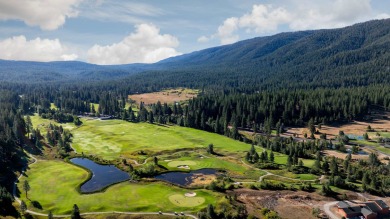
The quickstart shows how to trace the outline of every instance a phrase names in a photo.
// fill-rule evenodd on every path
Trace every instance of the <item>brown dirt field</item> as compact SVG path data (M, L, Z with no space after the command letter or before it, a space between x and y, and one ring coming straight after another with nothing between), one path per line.
M371 121L354 121L348 124L338 125L332 125L328 126L323 124L320 133L326 133L328 139L334 138L338 135L340 130L344 131L345 134L352 134L362 136L366 131L369 124L373 130L378 131L383 131L387 130L390 131L390 112L376 111L372 113ZM287 136L293 136L294 133L303 138L304 133L311 134L307 128L289 128L284 135ZM320 137L320 135L315 135L316 139Z
M150 104L157 103L159 100L162 104L163 103L171 104L172 103L184 101L192 98L197 96L198 92L197 90L183 89L173 89L169 90L165 90L160 92L149 93L130 95L129 94L128 98L138 103L143 102L146 104Z
M316 218L312 216L312 208L319 208L321 209L324 204L330 201L334 201L334 198L323 197L316 193L311 193L300 191L281 191L259 190L242 189L238 189L231 192L232 193L236 193L238 200L246 205L248 213L261 218L260 211L261 208L265 207L275 211L283 218L299 219L302 218L313 219Z
M346 158L347 154L345 153L340 152L333 150L325 150L323 151L326 156L329 157L333 156L337 158L344 159ZM367 155L363 155L351 154L352 155L352 159L368 159L368 156Z
M212 182L216 180L216 176L214 175L207 175L199 174L195 174L192 178L192 184L191 182L190 186L209 185Z

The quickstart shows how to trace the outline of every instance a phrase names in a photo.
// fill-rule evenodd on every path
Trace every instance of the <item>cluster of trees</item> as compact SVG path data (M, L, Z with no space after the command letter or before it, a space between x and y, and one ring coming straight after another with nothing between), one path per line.
M235 207L231 205L230 206L224 205L219 207L221 208L218 212L214 205L210 204L204 209L198 212L197 217L200 219L211 219L224 218L239 219L243 219L248 217L248 213L246 210L245 206L235 203L236 207ZM232 200L232 201L236 202L236 200Z
M48 144L52 146L56 146L60 155L64 156L68 153L67 152L71 151L71 147L70 145L72 141L72 135L70 131L66 129L64 129L60 124L60 126L50 123L47 130L45 138L47 140Z
M0 90L0 207L0 214L14 212L12 204L12 199L11 195L13 183L16 178L14 171L18 170L25 165L25 159L23 159L25 155L22 148L22 145L26 140L24 136L27 132L26 123L20 110L19 111L20 98L16 93L6 90Z

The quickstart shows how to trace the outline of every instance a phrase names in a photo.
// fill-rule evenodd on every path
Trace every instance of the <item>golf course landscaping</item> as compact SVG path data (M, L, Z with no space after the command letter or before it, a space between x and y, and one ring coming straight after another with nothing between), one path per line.
M250 145L222 136L216 134L194 129L177 126L160 125L145 123L134 123L118 120L91 120L83 119L83 125L72 132L74 138L72 146L78 153L93 154L108 160L116 159L119 157L132 157L141 151L155 153L161 153L172 150L205 148L208 144L213 143L216 151L219 153L226 153L243 152L249 149Z
M220 194L201 189L195 190L190 190L168 185L162 182L144 183L137 183L125 182L114 185L108 188L103 192L85 195L80 194L77 189L80 184L88 178L88 171L63 161L53 160L38 160L26 173L26 177L22 177L18 184L18 188L21 193L21 199L27 203L29 209L39 212L47 212L51 211L55 214L69 214L72 208L73 204L77 204L81 212L113 211L134 212L176 211L195 212L207 206L207 204L215 204L227 201ZM27 178L30 185L31 189L26 196L21 187ZM185 196L185 193L195 192L197 196L191 197Z
M74 151L69 153L66 159L45 155L49 150L44 149L37 162L29 168L17 185L20 192L20 199L26 203L29 210L45 213L50 211L55 215L69 214L72 210L72 205L77 204L81 212L108 212L112 211L125 212L180 212L195 213L205 209L208 205L219 206L229 206L232 199L226 197L222 190L226 188L257 183L265 177L286 180L291 180L295 183L304 180L314 181L318 177L311 174L295 174L284 169L276 170L261 170L244 158L252 145L217 134L190 128L173 125L152 124L143 122L135 123L114 119L104 120L96 118L85 117L81 118L82 125L77 126L72 123L60 124L52 120L44 119L36 115L30 117L34 128L38 128L42 134L50 131L50 124L62 127L71 132L71 146ZM79 159L84 157L100 164L113 164L120 169L131 175L132 180L120 181L89 194L80 193L80 187L92 177L91 172L86 169L71 163L68 159L75 157ZM181 179L188 183L178 183L157 177L169 173L180 177L184 171L192 175L190 179L185 178ZM283 166L287 161L287 155L275 152L275 164ZM302 159L303 165L307 168L313 165L314 160ZM26 194L23 188L26 179L31 188ZM266 152L270 154L270 150L256 146L258 153ZM216 171L210 174L201 173L208 170ZM209 149L211 144L214 150L210 153ZM47 140L42 138L46 144Z

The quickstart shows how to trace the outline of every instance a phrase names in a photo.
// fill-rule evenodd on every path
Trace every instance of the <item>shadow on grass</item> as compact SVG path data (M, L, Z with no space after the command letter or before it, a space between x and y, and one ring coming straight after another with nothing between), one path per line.
M43 208L41 204L37 201L31 201L31 203L33 206L33 207L38 209L43 210Z

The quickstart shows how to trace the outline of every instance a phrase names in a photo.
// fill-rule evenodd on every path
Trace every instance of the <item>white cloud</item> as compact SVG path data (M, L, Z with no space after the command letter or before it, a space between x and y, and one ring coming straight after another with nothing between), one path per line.
M221 44L233 43L239 40L239 31L245 31L246 33L267 34L276 33L282 25L289 27L290 30L301 30L325 28L336 28L346 26L354 23L372 19L386 18L390 17L390 14L376 14L373 10L371 4L371 0L331 0L327 1L313 0L290 0L286 1L281 1L283 5L267 5L263 4L253 5L252 10L240 17L231 17L226 19L218 28L216 33L208 37L203 35L202 40L198 39L199 43L206 39L219 39Z
M69 53L67 47L63 46L58 39L53 39L55 40L37 38L32 40L27 40L25 36L21 35L22 36L17 36L0 41L0 59L13 60L18 60L41 61L54 61L61 60L63 61L74 60L79 57L75 54Z
M103 21L105 22L109 21L122 22L134 24L139 24L145 22L145 17L156 17L166 14L163 10L152 5L140 2L136 2L115 0L105 1L107 0L84 0L84 4L81 4L81 11L80 16L95 20Z
M198 38L197 41L202 43L206 43L206 42L210 41L210 38L206 36L202 36Z
M87 58L89 62L99 64L115 64L138 63L153 63L169 57L180 55L175 49L180 44L177 38L168 34L160 34L160 29L151 24L141 24L136 26L135 32L126 37L120 42L105 46L95 45L88 50Z
M24 22L30 26L38 26L44 30L54 30L61 26L65 23L66 18L76 17L78 13L76 9L75 9L81 0L67 0L63 1L57 0L0 0L0 20L20 20Z
M212 36L212 38L219 38L222 45L233 43L239 40L239 36L236 32L240 29L245 29L247 33L253 32L258 33L267 33L272 32L277 30L279 24L287 22L292 18L291 14L285 9L281 7L275 8L271 5L266 5L261 4L257 5L253 5L252 11L240 17L232 17L225 20L223 24L218 27L217 33Z

